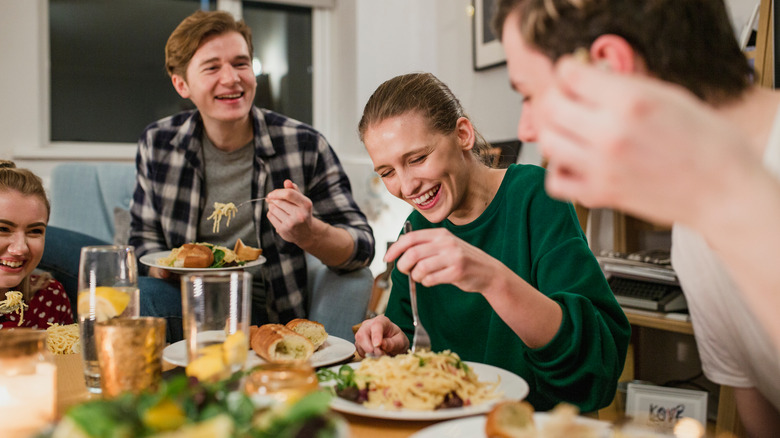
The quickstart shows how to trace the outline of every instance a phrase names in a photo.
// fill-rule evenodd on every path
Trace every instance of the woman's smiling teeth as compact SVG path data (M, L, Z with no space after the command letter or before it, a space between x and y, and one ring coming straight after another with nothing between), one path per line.
M440 188L440 185L431 189L422 195L416 198L413 198L412 201L416 204L421 206L425 205L428 201L436 195Z
M2 260L1 261L0 259L0 264L13 268L17 268L23 266L23 261Z

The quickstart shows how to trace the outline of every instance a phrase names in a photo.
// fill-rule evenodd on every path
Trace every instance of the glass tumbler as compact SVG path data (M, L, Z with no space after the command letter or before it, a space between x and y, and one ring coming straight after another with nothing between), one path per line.
M137 263L133 247L129 246L105 245L107 246L89 246L81 248L78 283L78 296L77 311L79 322L81 345L84 362L84 372L87 389L93 393L101 393L100 374L94 331L95 324L114 318L139 317L139 296Z
M217 380L243 368L248 355L251 296L252 290L252 274L241 271L211 273L201 272L185 275L181 277L183 324L188 362L186 373L201 380Z

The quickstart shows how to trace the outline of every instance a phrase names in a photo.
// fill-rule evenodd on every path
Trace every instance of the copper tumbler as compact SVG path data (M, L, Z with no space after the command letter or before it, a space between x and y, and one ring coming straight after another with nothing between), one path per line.
M113 398L126 390L137 394L145 390L156 390L161 382L162 374L162 356L165 343L166 322L163 318L151 317L139 317L135 318L117 318L95 324L96 343L101 377L102 394L106 398Z

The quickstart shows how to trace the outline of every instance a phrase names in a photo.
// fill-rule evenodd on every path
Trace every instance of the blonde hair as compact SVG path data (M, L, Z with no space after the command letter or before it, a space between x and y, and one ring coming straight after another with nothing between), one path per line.
M28 169L17 168L13 161L5 160L0 160L0 194L5 192L14 191L26 196L30 196L37 197L45 205L47 213L46 219L47 223L50 213L50 204L48 199L41 179ZM47 284L52 276L40 275L34 283L32 283L29 274L18 287L23 295L23 299L28 303L34 293Z

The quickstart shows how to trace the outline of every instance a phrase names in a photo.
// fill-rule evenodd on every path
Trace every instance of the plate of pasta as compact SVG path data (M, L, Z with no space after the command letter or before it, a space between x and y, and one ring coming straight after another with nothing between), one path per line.
M529 393L529 386L525 380L513 373L494 366L473 362L461 361L457 354L449 351L437 353L425 351L398 355L393 357L366 358L362 361L329 368L319 375L323 386L331 386L339 396L332 399L331 408L339 412L367 417L404 420L439 420L470 416L486 413L498 402L506 398L523 399ZM357 397L350 401L344 397L343 384L347 380L351 380L356 387ZM328 374L337 378L328 380Z

